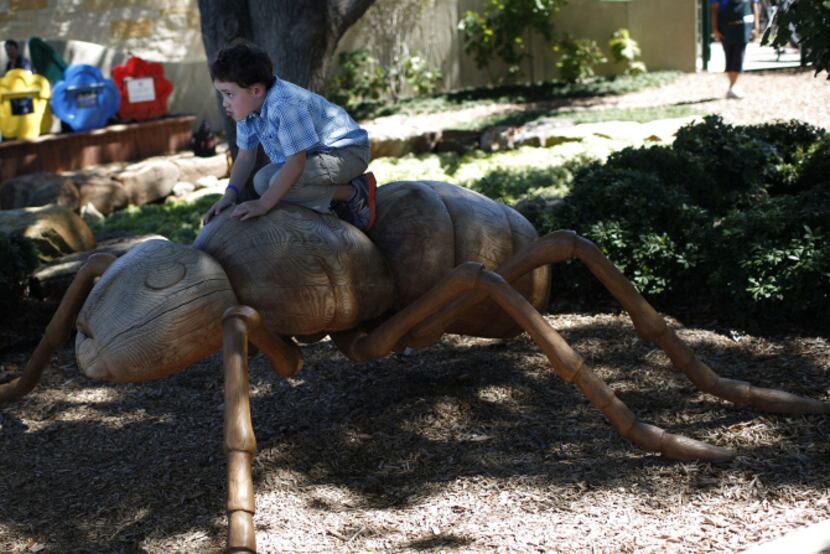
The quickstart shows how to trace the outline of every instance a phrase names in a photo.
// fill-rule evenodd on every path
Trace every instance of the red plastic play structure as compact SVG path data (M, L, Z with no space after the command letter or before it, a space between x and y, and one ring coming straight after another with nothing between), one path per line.
M167 100L173 89L172 83L164 78L164 71L161 63L147 62L137 57L132 57L123 65L115 66L112 70L112 78L120 92L122 101L118 113L118 117L125 120L147 120L168 114Z

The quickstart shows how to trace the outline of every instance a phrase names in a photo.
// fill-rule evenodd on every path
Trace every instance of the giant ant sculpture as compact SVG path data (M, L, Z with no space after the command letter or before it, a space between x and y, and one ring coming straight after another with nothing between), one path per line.
M53 352L77 327L76 352L79 367L90 377L119 382L140 382L164 377L181 370L223 346L225 374L225 448L228 459L228 552L255 552L254 499L251 465L256 449L248 395L247 340L264 352L276 372L285 378L299 371L304 360L295 341L312 342L329 334L338 348L353 361L371 360L405 348L431 345L446 332L505 339L527 331L565 381L575 384L621 434L642 448L673 458L724 461L734 456L733 451L670 433L639 420L546 322L540 313L547 304L550 281L549 264L579 258L628 311L640 336L657 344L699 389L734 403L780 413L830 413L830 404L719 377L682 342L648 303L591 242L568 231L557 231L540 238L523 216L476 193L449 184L425 181L392 183L378 189L378 220L368 236L337 218L287 204L254 221L236 222L226 211L205 226L192 247L159 240L145 242L116 261L111 255L93 255L74 280L20 378L0 386L0 401L18 399L33 389Z

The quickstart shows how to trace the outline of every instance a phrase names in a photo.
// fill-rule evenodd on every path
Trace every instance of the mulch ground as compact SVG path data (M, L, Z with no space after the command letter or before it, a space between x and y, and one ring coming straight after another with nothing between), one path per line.
M733 552L830 516L830 416L773 416L739 408L696 391L659 350L639 339L626 316L563 314L547 318L643 420L695 438L737 449L738 457L724 464L673 461L641 450L620 437L576 389L557 378L544 357L525 335L507 342L451 336L431 348L366 364L349 363L326 341L306 347L306 367L297 378L279 380L258 353L251 361L252 409L258 444L255 471L257 541L262 552ZM0 552L221 552L225 538L225 460L222 450L222 366L218 354L168 379L141 385L110 385L91 381L78 372L71 347L60 351L38 387L23 401L0 408ZM723 375L830 401L830 354L826 337L765 337L673 325L703 359ZM13 374L26 362L26 353L8 351L0 357L0 380Z

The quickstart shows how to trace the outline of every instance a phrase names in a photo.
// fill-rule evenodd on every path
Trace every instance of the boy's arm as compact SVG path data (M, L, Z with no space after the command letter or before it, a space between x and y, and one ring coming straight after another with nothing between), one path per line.
M206 224L223 210L234 203L239 193L241 187L247 180L256 163L256 149L249 150L240 148L232 167L228 185L222 198L215 203L211 207L205 215L202 221Z
M231 216L241 220L245 220L263 215L272 209L278 202L299 179L303 172L306 159L306 151L300 151L288 157L285 163L276 173L272 179L266 192L258 199L242 203L235 208Z

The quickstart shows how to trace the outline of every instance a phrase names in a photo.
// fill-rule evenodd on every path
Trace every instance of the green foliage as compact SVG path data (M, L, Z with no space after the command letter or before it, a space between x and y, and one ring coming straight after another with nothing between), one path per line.
M592 164L577 174L570 193L552 218L556 227L572 229L594 241L599 247L641 291L654 296L665 293L670 286L676 286L678 277L700 263L700 245L690 238L699 234L707 221L706 212L694 204L689 194L682 187L665 183L660 178L658 173L624 165L631 156L618 156L604 164ZM575 272L569 279L583 283L582 289L587 292L599 290L597 283L589 278L586 271L580 266L571 270ZM632 153L653 151L657 153L663 151L659 146L649 149L627 150Z
M830 183L830 135L828 135L808 149L804 156L804 160L798 170L798 176L794 188L799 191L803 190L807 190L819 185Z
M360 106L368 102L387 101L398 102L407 83L419 95L430 94L436 91L443 77L439 69L430 68L422 57L403 54L394 56L390 67L383 67L377 59L370 55L367 50L360 49L355 51L341 53L338 58L340 70L331 80L327 93L331 100L353 112L360 109Z
M540 101L597 96L619 95L668 84L677 79L680 73L673 71L662 71L633 76L599 77L580 83L566 83L559 81L551 81L527 85L519 84L476 88L426 96L413 96L401 98L396 104L389 99L382 99L378 101L365 101L350 108L350 113L357 119L366 119L395 114L413 115L460 109L498 103L510 103L523 104Z
M139 235L156 233L166 237L171 241L186 244L192 243L202 226L201 219L210 207L220 196L211 194L200 198L194 202L176 202L164 204L149 204L142 206L131 206L124 210L114 213L101 224L92 225L91 227L96 237L124 234Z
M709 281L712 291L717 292L723 305L745 318L774 317L792 321L811 321L826 326L830 321L830 246L828 234L830 218L830 184L826 184L798 194L774 197L748 210L734 211L721 221L718 230L719 240L712 243L714 257L727 263L713 264Z
M355 51L339 53L338 60L340 69L339 73L335 75L330 83L327 95L334 102L347 108L353 107L367 100L379 100L385 94L387 86L383 69L381 68L377 59L373 57L364 48Z
M37 253L34 246L30 240L19 234L6 235L0 234L0 313L6 313L17 305L26 294L28 279L39 264Z
M562 80L567 83L581 82L595 75L593 66L607 61L596 42L589 39L575 39L567 34L564 39L553 46L554 51L559 52L560 56L556 64L557 69Z
M621 28L613 33L609 41L609 48L614 62L624 66L623 74L634 75L644 73L647 71L645 64L639 59L641 52L638 44L630 35L628 29Z
M514 76L521 74L521 62L530 56L528 49L531 33L538 33L547 42L551 42L553 35L552 15L564 4L566 0L486 0L482 12L467 11L462 17L458 27L463 35L465 52L473 56L479 69L486 67L494 58L498 58L508 65L508 75Z
M754 136L747 128L726 124L720 116L710 115L704 118L703 123L685 126L678 131L673 146L674 151L690 165L697 167L701 172L696 173L693 179L686 178L689 191L699 205L720 214L732 206L738 207L746 206L765 197L767 193L765 185L771 178L777 178L777 172L782 160L775 147Z
M531 196L560 193L568 188L573 179L575 173L586 161L581 158L575 158L562 164L544 168L518 167L510 168L498 167L486 173L482 177L467 182L466 186L491 198L511 205Z
M390 84L389 90L393 100L398 101L407 83L417 95L426 95L434 93L440 85L443 78L442 72L438 69L429 67L425 59L419 55L411 56L407 54L394 57L393 64L387 71L387 79Z
M830 0L795 0L789 3L779 3L778 9L770 27L765 33L762 40L762 44L770 44L776 47L783 47L790 43L797 44L805 57L813 67L817 75L821 71L827 72L830 80Z
M744 128L755 138L773 146L781 157L781 162L769 178L767 184L767 190L770 195L791 194L807 190L822 180L820 172L824 171L823 175L827 175L826 171L829 167L817 167L815 175L810 164L804 164L806 158L816 152L819 147L819 141L828 135L825 130L797 120L786 122L780 122L758 125ZM820 153L814 162L821 159Z
M592 240L642 293L661 304L709 306L731 322L750 324L772 319L796 324L815 321L820 326L830 326L830 202L830 141L822 130L795 121L755 126L732 126L714 116L680 131L673 145L625 149L609 156L605 163L594 162L576 172L568 195L541 218L532 201L530 214L541 233L568 227ZM580 262L561 265L557 288L567 296L590 303L600 296L601 287ZM782 166L788 166L798 180L788 188L782 189Z

